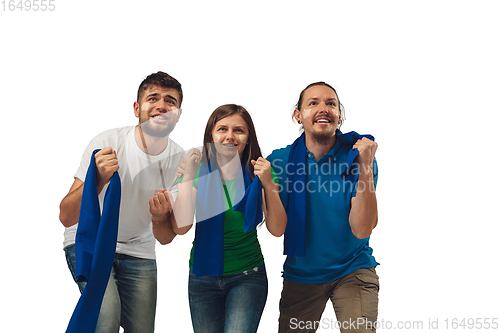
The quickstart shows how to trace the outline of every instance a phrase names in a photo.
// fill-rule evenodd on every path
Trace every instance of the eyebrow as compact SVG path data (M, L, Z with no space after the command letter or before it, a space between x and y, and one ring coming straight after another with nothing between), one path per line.
M148 94L146 97L146 99L149 99L151 97L156 97L160 96L161 98L161 94L157 93L151 93L153 94ZM166 96L171 99L175 101L176 102L178 102L176 98L174 96L167 94Z
M165 95L168 97L176 102L177 102L177 100L174 96L170 95Z
M317 97L311 97L313 98L309 98L307 101L315 100L319 100L319 98ZM327 101L336 101L338 100L334 97L332 98L328 98Z
M225 124L221 124L219 125L218 125L214 128L228 128L229 126ZM235 129L246 129L244 130L248 129L246 127L242 125L237 125L239 126L234 126Z

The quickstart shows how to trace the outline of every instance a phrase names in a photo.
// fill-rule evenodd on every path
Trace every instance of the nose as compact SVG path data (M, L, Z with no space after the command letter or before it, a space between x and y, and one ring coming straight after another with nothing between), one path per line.
M228 130L226 134L226 140L231 141L235 140L234 139L234 132L232 130Z
M156 102L155 108L157 111L161 111L166 112L167 110L167 106L165 101L161 99Z
M325 102L320 102L318 105L318 112L327 112L328 108Z
M156 103L156 110L164 112L168 112L173 110L172 106L167 99L159 99Z

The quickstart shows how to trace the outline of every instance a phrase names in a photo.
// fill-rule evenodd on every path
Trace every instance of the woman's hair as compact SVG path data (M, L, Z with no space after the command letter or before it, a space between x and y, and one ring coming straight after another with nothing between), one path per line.
M338 127L340 128L340 126L344 123L345 119L345 111L344 107L340 102L340 100L336 91L332 86L325 82L321 81L317 82L315 82L308 85L307 87L302 90L299 96L299 99L296 105L295 104L295 109L300 110L302 106L304 94L306 90L314 86L324 86L328 87L334 91L338 98L340 114L339 123ZM293 114L292 112L292 119L294 119Z
M213 140L212 136L212 132L217 122L226 117L237 114L243 118L248 128L249 134L247 144L243 152L242 157L247 159L246 168L247 166L249 174L252 179L254 178L254 169L251 160L256 160L263 155L262 154L258 142L254 125L251 116L245 108L239 105L233 104L227 104L221 106L214 110L214 111L209 118L206 126L203 141L204 158L209 162L210 158L215 158L215 151L213 151L210 144Z

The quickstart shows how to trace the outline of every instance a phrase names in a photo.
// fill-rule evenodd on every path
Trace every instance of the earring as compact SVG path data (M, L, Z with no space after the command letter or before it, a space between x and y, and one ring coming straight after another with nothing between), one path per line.
M298 124L301 124L301 122L302 121L298 120Z

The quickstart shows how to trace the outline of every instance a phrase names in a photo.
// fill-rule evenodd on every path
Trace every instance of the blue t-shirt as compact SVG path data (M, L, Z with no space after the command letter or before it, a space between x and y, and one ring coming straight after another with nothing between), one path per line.
M378 264L372 254L373 250L369 247L369 238L359 239L353 235L349 222L349 217L352 197L356 195L357 183L352 184L344 181L340 176L347 163L347 154L352 147L341 144L338 139L330 152L317 161L311 153L307 150L306 165L287 166L291 146L275 150L267 158L271 163L279 180L280 188L280 198L285 208L287 204L286 191L302 191L305 186L307 190L307 202L306 255L302 257L294 257L288 256L284 264L284 278L293 282L306 283L327 283L353 272L358 269L373 267ZM287 175L292 172L302 172L307 173L307 184L292 184L287 181ZM377 182L377 164L374 160L373 172L375 186Z

